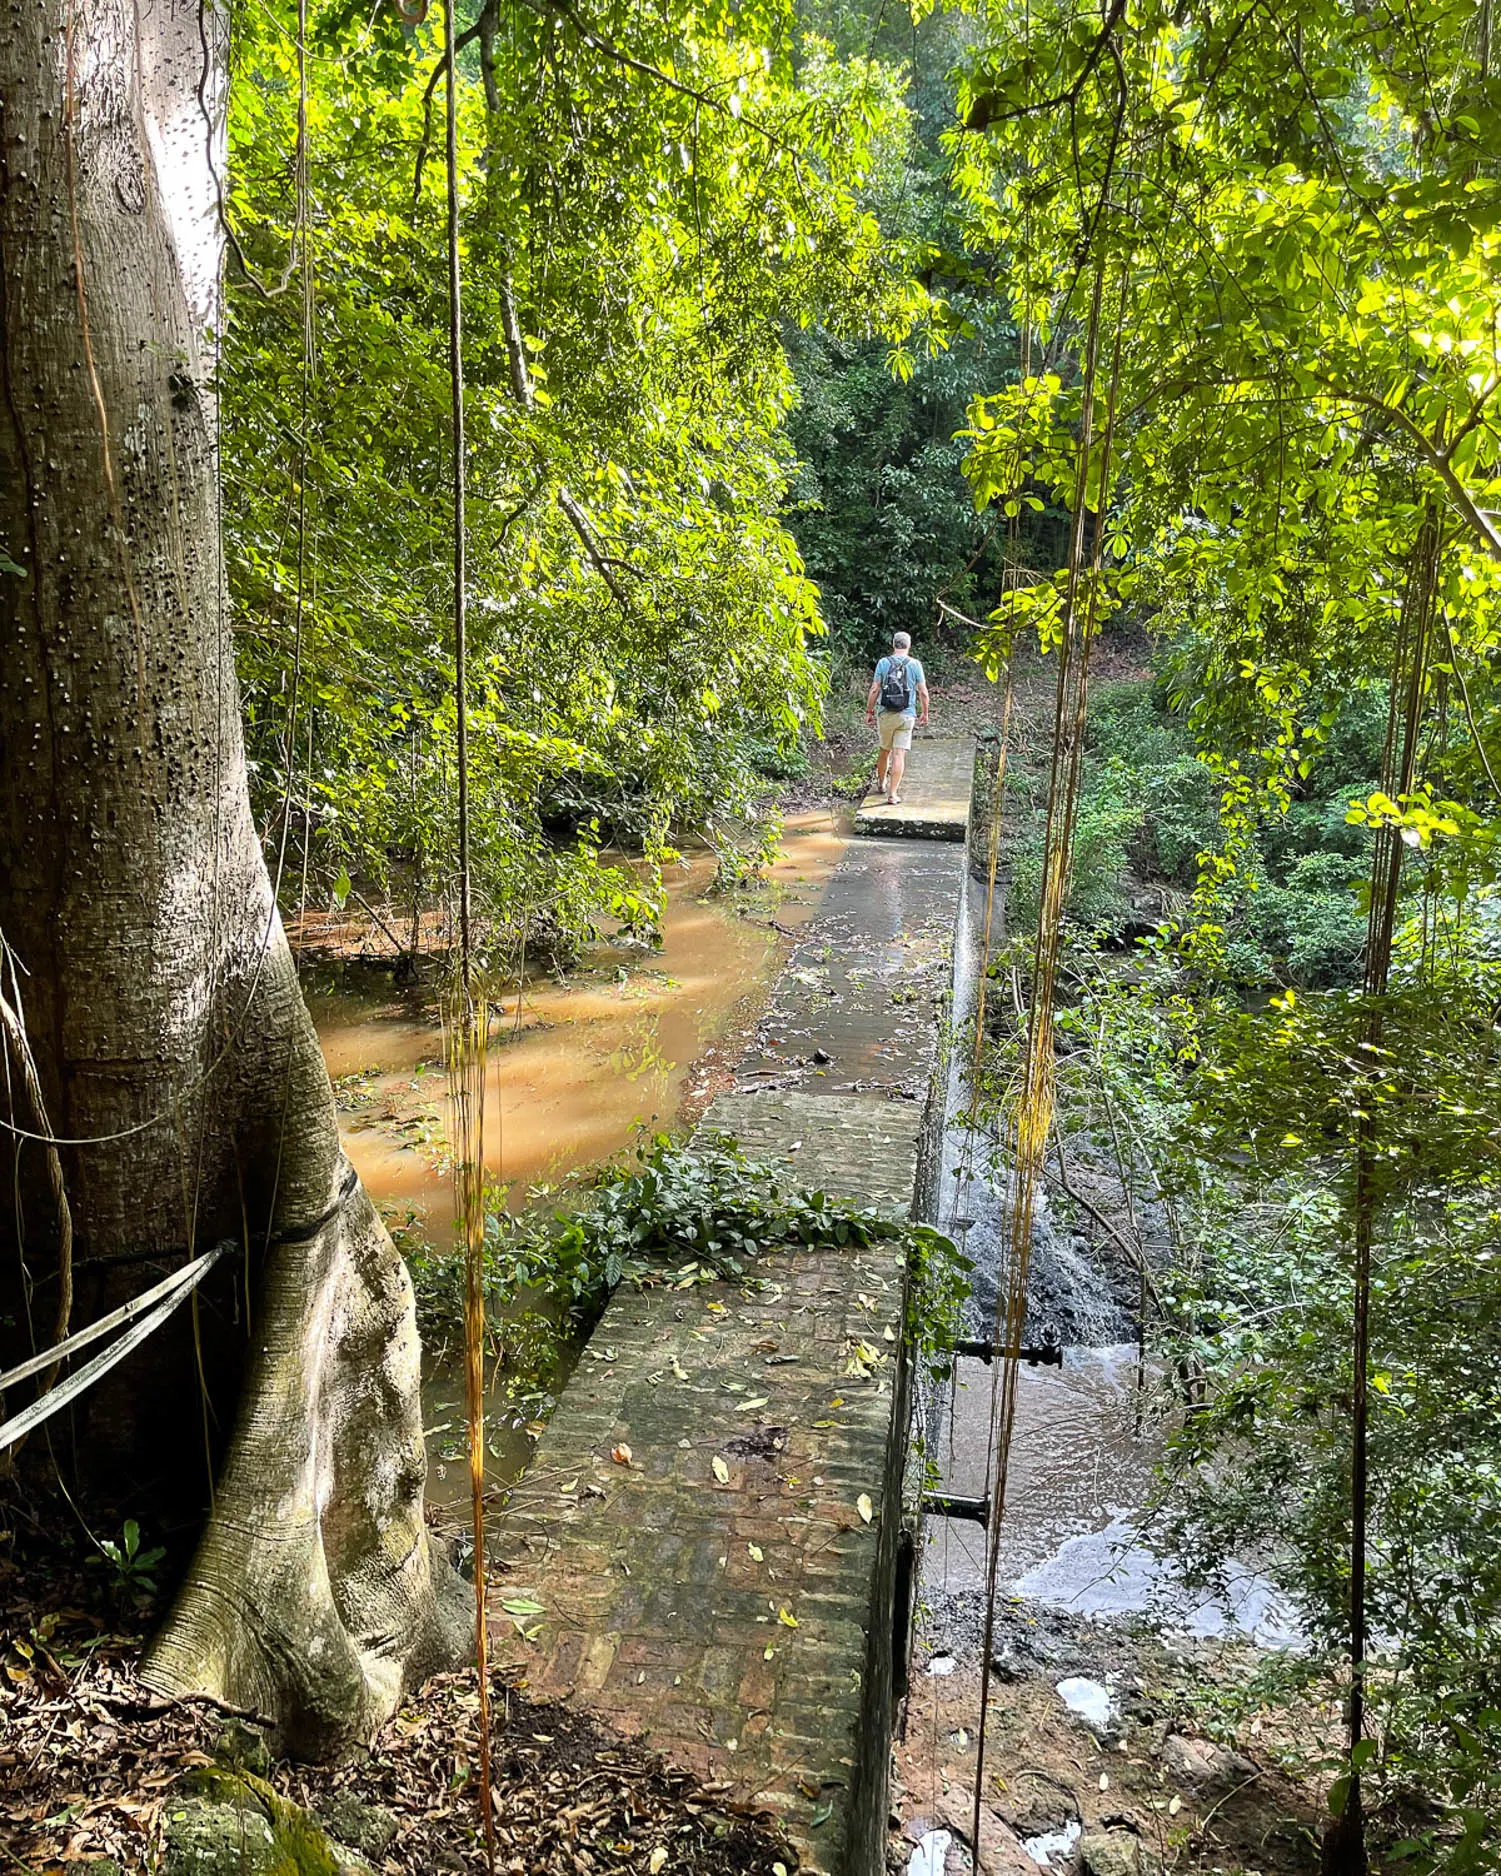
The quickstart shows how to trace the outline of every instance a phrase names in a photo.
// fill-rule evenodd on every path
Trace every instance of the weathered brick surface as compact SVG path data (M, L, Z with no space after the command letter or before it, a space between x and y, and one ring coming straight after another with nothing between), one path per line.
M498 1571L491 1606L495 1652L538 1692L569 1698L784 1819L806 1869L858 1876L880 1867L891 1690L891 1629L908 1417L908 1375L901 1342L905 1272L893 1248L822 1245L761 1259L752 1284L616 1293L524 1475L491 1530ZM703 1129L734 1134L751 1156L787 1166L801 1184L903 1214L931 1180L926 1101L941 1036L947 957L963 861L955 849L857 844L832 880L824 909L790 961L735 1090L712 1103Z
M541 1693L584 1699L592 1710L705 1774L730 1780L738 1796L781 1813L802 1843L808 1868L838 1869L857 1761L869 1616L875 1592L886 1492L899 1359L903 1271L891 1248L814 1249L762 1259L760 1292L724 1285L616 1296L494 1535L505 1569L492 1598L496 1652ZM629 1466L611 1456L628 1445ZM533 1597L545 1613L523 1612Z
M910 1208L923 1111L920 1103L876 1095L846 1095L838 1098L790 1090L773 1093L738 1091L718 1096L705 1114L701 1129L734 1135L747 1155L764 1163L784 1165L799 1183L839 1197L903 1214Z

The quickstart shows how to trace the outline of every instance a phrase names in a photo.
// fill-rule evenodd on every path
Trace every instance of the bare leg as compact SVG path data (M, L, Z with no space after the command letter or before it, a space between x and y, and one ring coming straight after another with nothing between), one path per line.
M883 749L878 755L875 780L875 792L880 793L885 789L889 752Z
M893 749L890 754L890 759L887 769L887 788L889 796L895 796L899 791L905 763L905 752L900 749Z

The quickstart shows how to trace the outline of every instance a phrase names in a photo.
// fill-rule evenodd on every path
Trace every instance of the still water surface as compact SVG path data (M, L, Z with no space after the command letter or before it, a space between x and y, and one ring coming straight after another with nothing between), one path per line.
M789 817L780 855L763 887L712 896L713 857L699 854L669 876L662 948L652 951L601 944L567 979L533 975L495 1009L485 1127L487 1173L494 1182L512 1185L512 1200L625 1149L643 1124L672 1128L690 1092L707 1093L715 1062L733 1066L735 1035L751 1023L785 953L785 935L806 921L847 841L828 812ZM344 1147L376 1204L400 1222L407 1212L434 1242L454 1228L446 1148L449 1111L441 1031L431 996L369 995L341 987L320 994L316 980L309 1000L340 1103Z

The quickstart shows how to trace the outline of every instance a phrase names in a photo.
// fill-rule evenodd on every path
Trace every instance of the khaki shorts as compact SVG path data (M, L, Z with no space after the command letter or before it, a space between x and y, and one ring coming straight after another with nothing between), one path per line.
M884 751L897 750L911 750L916 719L915 712L907 713L880 711L877 716L877 725L880 749Z

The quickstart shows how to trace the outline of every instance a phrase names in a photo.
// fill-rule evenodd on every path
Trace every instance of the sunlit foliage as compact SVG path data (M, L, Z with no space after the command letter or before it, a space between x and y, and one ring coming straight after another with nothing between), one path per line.
M818 600L779 516L789 461L781 427L792 389L780 335L788 318L873 330L917 304L862 197L869 170L908 135L896 76L798 40L784 10L615 7L577 16L565 7L491 9L462 22L460 174L468 393L473 818L477 887L493 930L545 934L566 954L605 912L647 931L658 912L652 873L681 831L705 832L735 869L769 837L756 754L790 744L819 715ZM360 888L443 905L454 856L449 407L440 24L332 5L311 10L306 201L297 188L298 66L293 17L237 8L225 394L225 509L257 801L273 840L288 825L286 894ZM644 875L601 857L610 845L646 854ZM303 334L303 262L311 275L311 331Z

